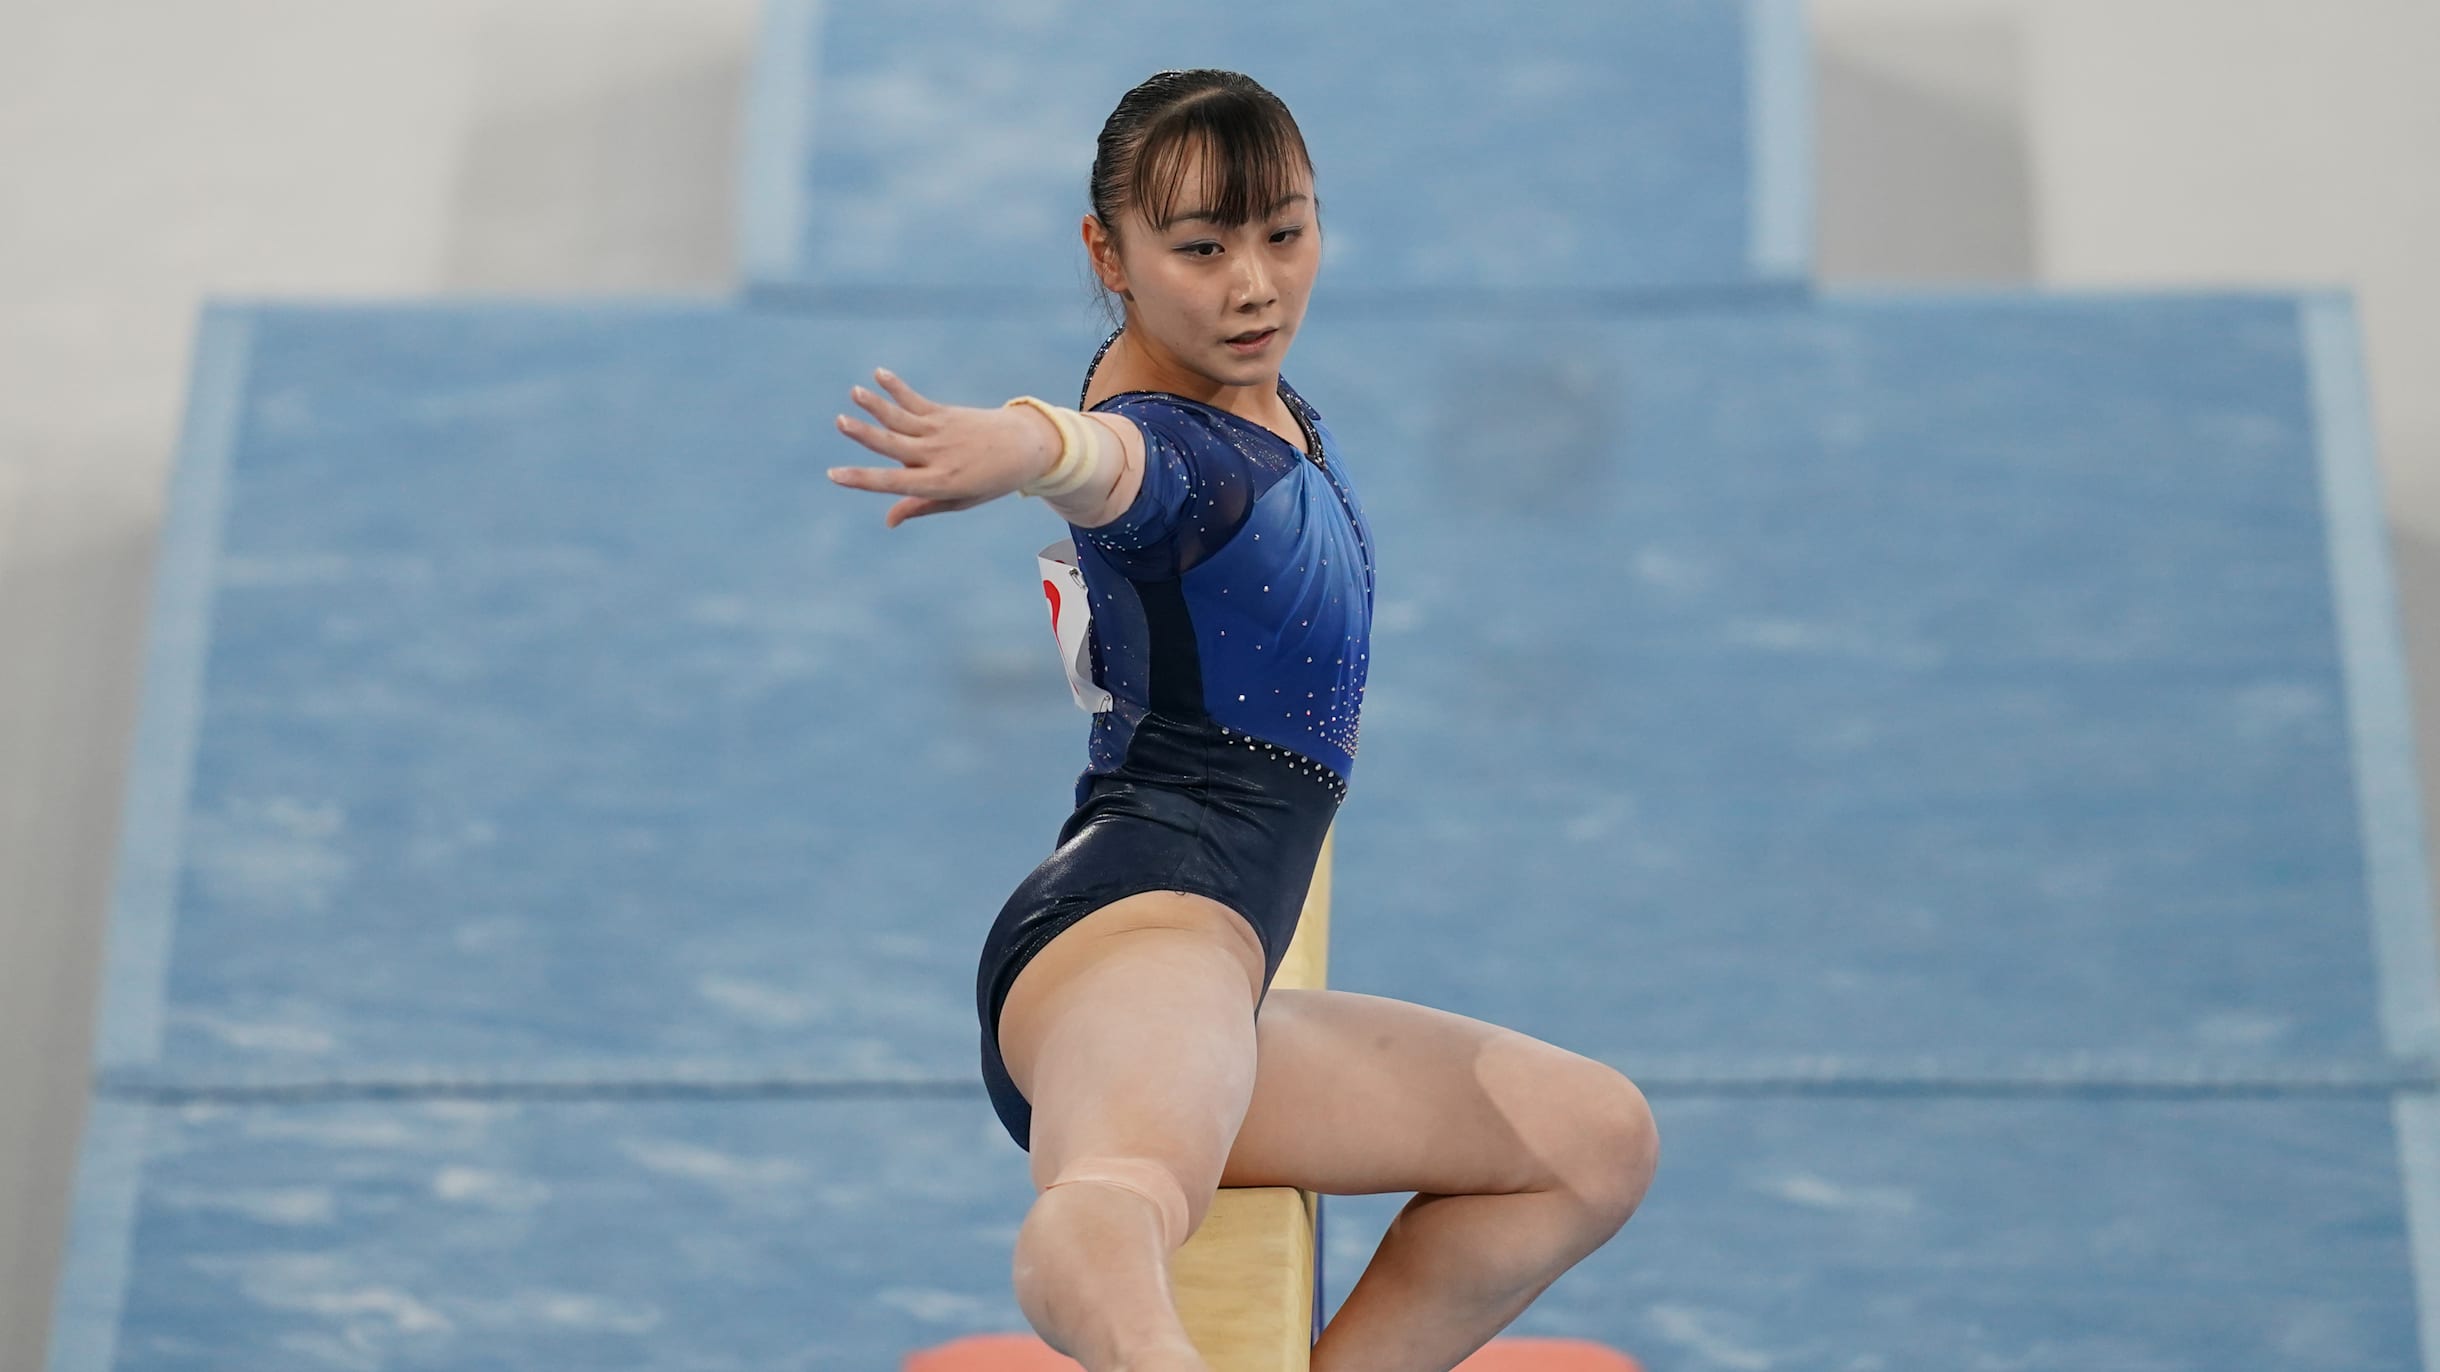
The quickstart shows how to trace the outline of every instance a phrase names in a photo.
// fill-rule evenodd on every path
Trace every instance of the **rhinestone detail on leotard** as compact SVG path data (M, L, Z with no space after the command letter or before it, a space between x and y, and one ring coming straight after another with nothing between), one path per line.
M1369 598L1372 577L1362 523L1351 506L1349 493L1341 486L1318 427L1318 417L1281 376L1277 394L1296 421L1306 447L1301 454L1283 438L1257 422L1213 406L1158 392L1142 392L1216 412L1233 425L1229 440L1255 462L1276 466L1283 459L1300 459L1322 474L1348 518L1357 553L1365 558L1363 590ZM1339 645L1338 665L1346 666L1351 648L1359 676L1353 685L1335 693L1316 721L1314 707L1303 710L1306 719L1298 722L1295 710L1282 711L1293 732L1298 726L1345 753L1351 762L1358 748L1363 687L1360 673L1369 654L1357 639ZM1319 758L1222 724L1221 732L1234 742L1289 764L1290 769L1322 781L1336 799L1344 799L1348 780ZM1099 366L1124 329L1113 330L1103 341L1086 368L1078 405L1083 409ZM1104 400L1105 404L1138 392L1124 392ZM1259 541L1262 531L1254 529L1245 536ZM1274 588L1265 582L1259 592L1269 592ZM1257 642L1252 649L1259 653L1265 645ZM1221 586L1218 592L1225 597L1230 588Z
M1290 769L1320 782L1329 790L1335 800L1343 803L1347 793L1346 780L1320 762L1296 751L1280 747L1264 739L1219 725L1219 732L1225 737L1244 746L1250 750L1268 755L1289 765Z

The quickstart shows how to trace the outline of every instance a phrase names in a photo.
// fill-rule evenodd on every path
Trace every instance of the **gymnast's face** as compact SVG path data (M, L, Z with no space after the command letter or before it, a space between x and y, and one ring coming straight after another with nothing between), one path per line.
M1085 239L1104 284L1128 297L1125 331L1146 369L1163 383L1158 387L1193 396L1227 387L1258 387L1265 396L1275 390L1283 358L1302 321L1322 252L1311 173L1302 170L1270 213L1232 228L1197 215L1208 207L1194 189L1205 185L1199 152L1189 154L1178 183L1183 189L1171 223L1155 226L1140 207L1127 206L1118 250L1095 217L1085 217ZM1260 328L1272 331L1253 346L1231 346L1231 338Z

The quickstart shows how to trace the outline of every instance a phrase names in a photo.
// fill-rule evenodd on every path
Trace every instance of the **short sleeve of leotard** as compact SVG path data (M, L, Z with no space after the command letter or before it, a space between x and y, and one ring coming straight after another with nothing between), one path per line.
M1236 533L1256 497L1288 471L1282 457L1248 452L1244 438L1228 429L1228 420L1194 406L1151 396L1127 396L1097 410L1122 415L1139 425L1145 439L1145 465L1140 488L1130 507L1110 523L1092 528L1074 528L1075 537L1091 542L1133 579L1159 579L1176 575L1198 564Z

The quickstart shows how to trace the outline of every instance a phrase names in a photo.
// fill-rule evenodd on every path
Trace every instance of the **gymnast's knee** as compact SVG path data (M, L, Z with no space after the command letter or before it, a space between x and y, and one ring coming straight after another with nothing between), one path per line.
M1129 1190L1149 1201L1158 1212L1168 1250L1175 1251L1191 1234L1196 1224L1187 1194L1171 1168L1147 1158L1104 1155L1076 1159L1064 1164L1056 1178L1041 1189L1046 1193L1053 1187L1084 1181L1099 1182Z

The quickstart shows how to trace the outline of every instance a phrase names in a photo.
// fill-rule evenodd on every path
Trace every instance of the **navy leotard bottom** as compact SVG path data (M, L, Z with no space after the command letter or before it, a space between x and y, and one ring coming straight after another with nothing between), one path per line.
M1081 801L1059 829L1055 848L1011 893L985 938L977 969L976 990L983 1075L994 1109L1018 1146L1030 1151L1031 1107L1010 1078L1000 1055L997 1030L1001 1007L1019 972L1051 939L1086 915L1126 895L1152 890L1177 890L1209 896L1245 916L1260 938L1265 953L1264 996L1294 935L1321 846L1340 801L1328 783L1211 722L1154 711L1141 718L1118 770L1090 777Z

